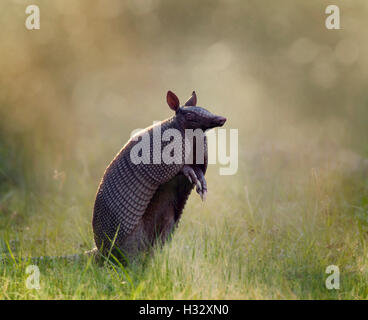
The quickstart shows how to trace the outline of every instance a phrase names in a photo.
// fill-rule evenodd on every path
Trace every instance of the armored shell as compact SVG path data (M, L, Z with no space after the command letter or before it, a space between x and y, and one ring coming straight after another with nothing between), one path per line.
M191 183L180 172L185 162L185 152L184 133L180 128L174 117L148 128L129 140L116 156L107 168L98 189L95 202L93 218L93 225L94 237L97 248L104 254L108 253L113 243L125 256L130 256L153 245L158 238L164 242L178 222L186 202L193 187ZM153 138L153 131L160 127L161 133L168 129L177 129L182 138L182 161L178 163L166 164L162 162L158 164L153 164L153 149L156 142ZM150 150L149 163L133 163L131 157L131 151L138 142L143 140L143 134L149 135ZM200 166L204 174L207 167L207 143L205 140L205 163ZM171 141L161 141L161 149L165 148Z

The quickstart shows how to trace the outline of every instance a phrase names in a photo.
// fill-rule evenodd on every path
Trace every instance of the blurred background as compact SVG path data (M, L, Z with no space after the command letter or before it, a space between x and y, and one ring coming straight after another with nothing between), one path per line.
M183 103L195 89L199 105L228 118L225 128L239 129L239 170L235 176L219 177L216 165L209 169L209 205L216 207L220 200L224 213L228 202L239 200L239 210L245 207L249 189L255 200L269 199L279 184L295 188L301 177L308 179L317 172L331 172L337 169L345 177L358 176L358 181L363 181L367 167L368 143L368 85L367 1L334 1L340 8L342 30L327 30L325 26L325 8L331 1L282 1L204 0L199 1L139 0L111 0L107 1L67 0L40 1L2 0L0 6L0 226L2 234L15 232L19 235L51 233L69 241L76 228L84 230L87 248L92 245L90 224L95 193L106 166L125 143L134 129L143 128L172 115L165 100L167 90L173 90ZM25 8L30 4L39 5L41 14L41 29L30 31L25 28ZM356 191L349 193L345 178L340 178L333 192L338 196L342 191L351 200ZM193 196L194 205L201 200Z

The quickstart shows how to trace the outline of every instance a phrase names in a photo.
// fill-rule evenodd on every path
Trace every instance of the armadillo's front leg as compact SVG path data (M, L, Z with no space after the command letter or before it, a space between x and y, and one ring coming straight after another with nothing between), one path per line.
M201 184L195 172L192 167L188 165L184 165L183 169L181 170L182 172L188 179L191 184L195 184L197 189L201 189Z
M194 170L199 181L201 186L201 188L198 188L198 184L196 189L197 193L201 196L202 201L204 201L206 200L207 190L207 185L205 177L203 172L201 168L197 167L195 167Z
M191 183L196 185L196 190L199 195L200 195L202 200L204 201L206 197L207 191L207 187L203 172L200 168L196 168L194 169L190 166L189 165L185 165L182 170L183 174L187 177L190 182Z

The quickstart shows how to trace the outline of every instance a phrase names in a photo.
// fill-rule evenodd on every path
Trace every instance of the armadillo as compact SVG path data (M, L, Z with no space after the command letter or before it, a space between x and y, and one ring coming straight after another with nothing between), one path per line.
M221 126L225 123L226 118L212 114L204 108L197 106L197 97L194 91L186 103L181 107L178 98L173 92L168 91L166 99L169 106L176 113L172 117L147 128L131 138L114 158L107 168L99 185L95 201L92 223L95 242L98 250L104 255L118 252L129 259L159 243L164 244L177 225L181 216L188 197L195 185L198 193L204 201L207 193L207 184L205 178L207 167L207 140L204 132L209 129ZM181 140L178 161L165 161L155 162L153 156L155 148L161 151L171 143L172 139L162 140L159 146L153 137L154 130L158 130L163 136L168 129L175 129ZM133 150L143 138L148 136L149 151L148 160L133 164L132 157ZM188 129L200 131L203 135L203 151L203 161L199 161L197 149L198 137L194 138L192 143L186 143L185 134ZM186 161L190 158L194 161Z

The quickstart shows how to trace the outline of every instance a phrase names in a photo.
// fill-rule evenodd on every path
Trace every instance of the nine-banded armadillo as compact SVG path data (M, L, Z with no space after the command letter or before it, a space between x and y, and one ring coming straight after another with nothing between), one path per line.
M184 106L180 106L179 99L170 90L167 94L167 102L170 108L175 111L175 115L170 118L145 129L129 140L116 156L107 168L97 191L92 222L95 242L99 251L103 254L122 252L128 258L134 257L137 253L153 246L158 240L163 244L178 222L190 193L194 186L204 201L207 191L206 181L204 177L207 167L207 143L204 132L211 128L222 126L225 122L226 118L214 115L205 109L196 106L197 100L195 91ZM163 161L163 153L166 147L175 140L173 135L170 139L154 140L155 132L159 132L163 138L168 129L174 129L178 134L180 144L176 139L177 148L170 151L170 156L179 148L174 161ZM144 156L147 161L137 163L132 160L132 154L138 143L142 143L145 137L149 139L145 142L149 152L141 150L138 156ZM195 136L192 142L185 140L187 129L196 130L202 133L203 143L199 144L199 137ZM158 162L153 157L158 148L161 154ZM198 156L199 152L203 152L203 160ZM188 161L189 153L194 161ZM197 145L201 147L198 153Z

